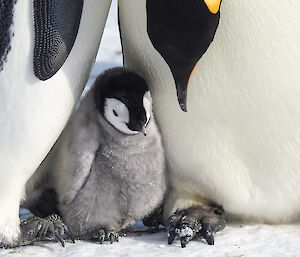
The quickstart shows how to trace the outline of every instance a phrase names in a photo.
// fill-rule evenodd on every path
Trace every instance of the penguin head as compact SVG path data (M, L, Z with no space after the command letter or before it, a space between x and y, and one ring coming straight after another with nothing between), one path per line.
M146 134L146 128L152 115L152 101L146 81L138 74L125 68L113 68L105 72L98 77L94 85L94 95L97 108L103 117L115 128L124 134L133 135L141 133Z
M183 111L187 112L187 94L189 85L195 69L198 63L212 42L218 26L220 17L220 12L221 0L199 0L195 1L175 0L152 0L146 2L147 16L147 32L150 40L153 46L160 54L168 65L173 76L176 88L179 105Z

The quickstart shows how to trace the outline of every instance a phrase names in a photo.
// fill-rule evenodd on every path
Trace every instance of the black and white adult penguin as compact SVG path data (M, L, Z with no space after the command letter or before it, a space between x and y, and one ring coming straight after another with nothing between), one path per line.
M111 0L32 0L6 0L0 2L0 17L1 21L0 36L0 177L0 244L5 246L17 244L22 237L19 232L19 204L24 195L24 186L49 151L65 125L88 79L91 68L95 59Z
M205 212L206 205L212 202L223 207L229 216L237 216L242 219L273 223L294 221L300 218L299 188L300 180L300 71L300 41L299 20L300 2L296 0L286 1L223 0L221 5L220 0L119 0L119 11L122 42L126 66L140 72L147 78L153 99L154 112L161 130L164 143L166 148L167 160L172 188L165 202L164 211L165 220L169 218L169 243L172 243L177 233L181 237L183 247L199 231L211 245L214 241L213 234L221 228L220 222L215 223L206 219L213 214L223 216L223 208L218 208L213 212ZM181 108L188 112L181 111L176 98L176 91ZM189 84L189 92L186 102L186 91Z

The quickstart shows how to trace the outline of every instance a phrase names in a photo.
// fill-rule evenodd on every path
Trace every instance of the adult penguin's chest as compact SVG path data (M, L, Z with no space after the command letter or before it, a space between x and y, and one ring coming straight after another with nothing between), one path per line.
M106 1L79 1L75 4L70 1L8 1L1 6L2 21L10 24L1 28L0 37L5 39L4 52L1 48L0 72L0 172L13 173L15 169L22 173L25 180L32 174L58 137L80 95L89 75L97 51L104 26L104 22L110 2Z
M299 199L300 167L300 104L299 65L300 55L300 31L297 29L300 25L299 13L300 5L297 1L281 2L271 0L262 2L235 0L222 0L220 23L213 42L198 64L190 81L187 99L187 113L182 112L178 105L172 77L166 65L157 53L153 51L143 72L147 74L153 91L154 110L162 132L167 154L171 180L176 190L194 195L200 195L222 204L226 210L233 213L275 221L294 218L300 211ZM129 65L136 66L136 60L130 51L127 55ZM151 66L152 59L156 59L156 65ZM140 63L138 69L143 69ZM151 67L151 72L145 71Z
M271 220L283 219L300 212L298 185L300 181L300 104L299 100L300 94L300 63L300 34L297 28L300 24L298 16L300 4L294 0L288 3L273 1L256 2L250 1L234 1L225 0L222 4L220 24L213 43L199 63L191 82L188 95L188 114L175 116L175 124L189 124L182 128L176 128L168 142L173 142L168 146L171 159L170 164L175 172L188 178L199 193L220 203L229 211L249 216L264 217ZM178 155L185 157L180 161L176 162ZM179 143L178 137L184 139ZM183 191L190 187L184 186Z

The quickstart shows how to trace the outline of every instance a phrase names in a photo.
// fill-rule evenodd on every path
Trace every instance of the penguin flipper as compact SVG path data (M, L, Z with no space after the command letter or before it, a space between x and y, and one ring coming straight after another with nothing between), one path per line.
M71 179L66 180L65 189L63 196L58 196L60 200L63 205L70 205L78 195L81 190L83 189L90 177L93 164L97 154L100 153L101 145L97 146L99 148L95 149L93 148L94 144L91 144L92 137L88 138L83 146L82 142L77 142L75 138L72 147L78 147L80 143L82 147L77 151L73 151L70 155L70 160L73 160L68 168L68 172L67 176Z
M83 6L83 0L33 0L34 16L34 28L35 32L34 47L34 58L33 63L35 76L41 80L46 80L50 78L61 68L68 56L74 44L78 32Z

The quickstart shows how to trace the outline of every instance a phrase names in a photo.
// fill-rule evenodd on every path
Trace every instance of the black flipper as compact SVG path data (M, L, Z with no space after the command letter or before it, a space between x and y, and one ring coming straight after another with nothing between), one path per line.
M7 56L11 48L11 38L13 34L11 31L11 27L13 23L13 11L16 0L0 0L0 52L0 73L3 69L3 66Z
M154 47L162 56L169 66L171 70L176 84L178 101L182 110L186 111L186 97L189 79L194 68L201 57L205 53L213 39L219 23L220 11L215 14L209 10L204 0L147 0L147 29L149 37Z
M41 80L46 80L50 78L61 68L68 56L74 44L78 32L83 6L83 0L34 0L34 27L35 31L34 50L34 75Z

